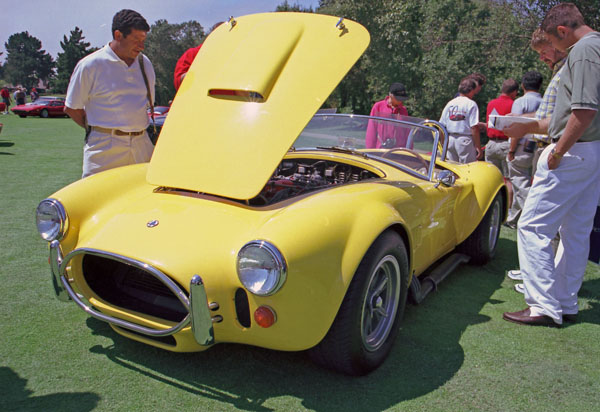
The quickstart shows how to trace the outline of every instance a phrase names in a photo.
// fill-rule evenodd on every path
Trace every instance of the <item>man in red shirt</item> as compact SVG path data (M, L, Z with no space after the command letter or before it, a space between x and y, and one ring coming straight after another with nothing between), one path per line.
M177 92L184 78L195 58L202 46L202 43L201 45L186 50L178 60L175 67L174 74L174 85ZM209 34L222 24L224 22L218 22L211 27Z
M508 179L508 169L507 158L510 148L510 144L507 136L499 130L487 127L487 135L489 139L485 149L485 161L492 163L501 171L507 185L509 194L509 204L512 199L512 188ZM505 115L511 113L513 103L518 94L519 84L513 79L508 79L503 82L501 90L501 95L497 98L490 101L487 106L486 123L488 123L490 114Z
M186 74L194 60L202 45L201 43L199 46L186 50L183 54L178 60L175 67L174 76L174 82L175 90L178 90Z
M9 111L8 111L11 101L10 93L6 87L3 87L0 91L0 95L2 99L4 106L4 114L9 114Z
M408 134L408 130L395 125L390 122L370 120L367 128L365 144L367 148L380 148L405 147ZM408 116L408 111L402 102L408 98L405 86L401 83L393 83L390 87L388 96L384 99L375 103L372 108L369 116L391 118L397 119L403 116Z
M504 173L506 166L506 159L509 149L508 138L502 131L488 127L487 134L489 141L486 147L486 153L485 160L494 164ZM486 119L486 123L489 122L489 114L504 115L511 113L513 103L518 94L518 83L513 79L508 79L503 82L501 90L501 95L497 98L490 101L487 106Z

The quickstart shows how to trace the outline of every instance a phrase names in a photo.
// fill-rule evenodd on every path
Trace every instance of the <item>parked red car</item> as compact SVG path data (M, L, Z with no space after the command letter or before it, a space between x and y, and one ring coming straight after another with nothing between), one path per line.
M154 106L154 116L159 116L166 115L169 110L170 110L170 106ZM149 108L147 111L149 116L151 116L151 112Z
M27 116L38 116L43 118L54 117L68 117L64 112L65 102L63 98L49 97L41 97L33 102L15 106L11 110L13 113L18 115L23 118Z

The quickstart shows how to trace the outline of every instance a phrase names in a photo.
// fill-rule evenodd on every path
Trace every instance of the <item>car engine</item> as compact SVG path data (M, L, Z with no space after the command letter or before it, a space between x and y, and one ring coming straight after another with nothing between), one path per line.
M286 159L281 162L261 192L254 198L249 200L248 204L254 206L266 206L313 191L353 182L357 182L367 179L379 178L376 174L361 168L347 164L327 160L305 159Z

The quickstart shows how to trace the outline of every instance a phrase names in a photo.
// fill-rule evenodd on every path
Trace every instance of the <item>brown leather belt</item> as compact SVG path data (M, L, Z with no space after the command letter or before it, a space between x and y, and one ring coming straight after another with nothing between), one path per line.
M102 133L113 134L119 136L138 136L144 134L145 130L140 131L130 132L122 131L118 129L113 129L96 126L91 126L91 130L96 131Z

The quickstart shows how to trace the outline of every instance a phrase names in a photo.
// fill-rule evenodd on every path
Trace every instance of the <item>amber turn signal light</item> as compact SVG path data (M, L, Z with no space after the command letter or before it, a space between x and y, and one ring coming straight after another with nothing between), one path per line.
M259 306L254 313L254 319L257 324L263 328L267 328L273 325L276 321L276 315L273 309L268 306Z

